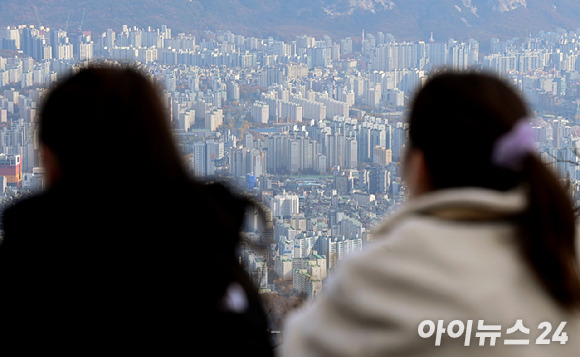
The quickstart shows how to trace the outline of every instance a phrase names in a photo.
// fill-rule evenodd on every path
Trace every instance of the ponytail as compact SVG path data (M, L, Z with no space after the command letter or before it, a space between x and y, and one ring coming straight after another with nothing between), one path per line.
M524 258L535 273L540 282L553 298L564 308L570 310L580 309L580 274L576 246L576 217L570 198L555 176L536 156L528 155L524 162L522 175L527 178L529 193L529 200L527 209L521 218L519 244Z

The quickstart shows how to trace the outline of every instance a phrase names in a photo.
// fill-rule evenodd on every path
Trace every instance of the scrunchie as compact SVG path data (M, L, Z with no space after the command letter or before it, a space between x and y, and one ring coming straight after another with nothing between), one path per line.
M494 144L492 152L491 160L496 166L515 171L520 167L524 158L535 151L535 144L534 131L527 119L522 119L512 127L510 131L498 138Z

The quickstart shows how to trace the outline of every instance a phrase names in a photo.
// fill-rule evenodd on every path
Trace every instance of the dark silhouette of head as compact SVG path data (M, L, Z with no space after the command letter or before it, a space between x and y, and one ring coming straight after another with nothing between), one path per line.
M491 159L493 146L498 138L509 131L517 122L527 117L528 111L522 99L506 83L492 75L477 73L458 73L444 72L433 77L420 91L415 98L409 120L409 140L411 148L421 149L425 157L431 186L435 189L468 186L485 187L500 190L506 190L514 187L520 183L520 173L494 165Z
M185 170L176 148L170 129L170 122L159 92L151 79L139 70L128 67L114 67L101 65L83 69L60 82L50 91L40 111L39 134L40 141L56 159L61 179L69 179L74 175L84 182L97 182L101 185L111 182L118 184L128 179L135 182L130 183L180 179L185 176ZM132 177L127 176L128 172L136 175Z

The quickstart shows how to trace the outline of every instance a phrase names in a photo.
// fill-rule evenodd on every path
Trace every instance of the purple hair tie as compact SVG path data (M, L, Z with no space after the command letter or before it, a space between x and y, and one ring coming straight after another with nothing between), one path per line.
M514 125L510 131L498 138L493 147L491 159L492 163L500 167L511 170L516 171L521 164L523 159L529 154L535 152L535 144L534 131L527 119L525 120L520 120Z

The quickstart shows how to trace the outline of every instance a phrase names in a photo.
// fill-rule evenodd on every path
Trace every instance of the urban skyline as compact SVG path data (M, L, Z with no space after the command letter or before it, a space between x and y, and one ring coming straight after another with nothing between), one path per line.
M522 40L490 40L490 53L481 54L479 40L399 41L389 33L366 33L358 46L348 37L336 41L329 37L299 36L291 41L243 36L230 31L206 31L203 37L174 32L167 25L156 29L126 26L101 32L39 28L32 25L14 25L0 29L0 168L5 203L42 187L43 178L37 143L35 119L40 104L50 85L77 69L90 63L129 64L142 68L161 88L178 146L192 173L200 179L221 179L262 203L272 213L267 222L261 222L257 212L249 212L244 233L248 241L274 244L265 252L243 249L242 259L263 293L313 298L323 289L325 279L345 255L364 249L374 225L404 202L406 195L400 165L406 141L406 108L414 92L434 70L444 67L456 70L478 69L496 72L520 91L535 114L531 118L541 158L570 183L571 192L578 202L579 174L576 151L580 129L580 31L543 32ZM129 173L120 185L130 185L138 173Z

